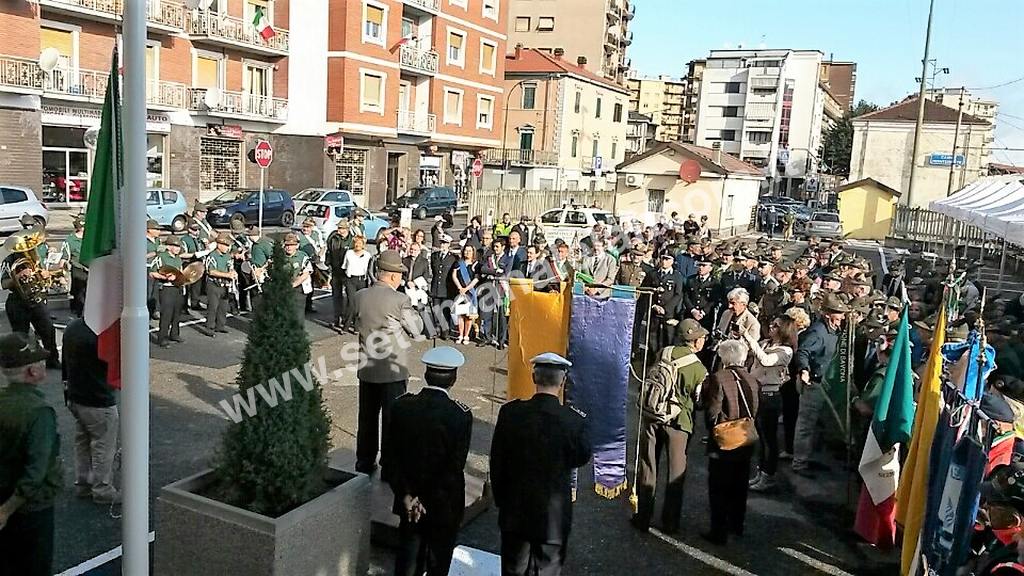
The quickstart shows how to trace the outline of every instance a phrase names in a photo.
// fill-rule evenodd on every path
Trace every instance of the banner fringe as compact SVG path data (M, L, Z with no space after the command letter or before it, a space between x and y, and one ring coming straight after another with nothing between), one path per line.
M596 494L607 499L615 499L625 491L628 487L628 479L613 487L607 487L597 483L594 486Z

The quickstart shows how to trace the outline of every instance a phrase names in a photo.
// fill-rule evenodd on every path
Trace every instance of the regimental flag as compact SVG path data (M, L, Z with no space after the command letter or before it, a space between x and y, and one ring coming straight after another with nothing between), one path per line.
M864 481L854 527L856 532L869 542L875 545L890 547L895 543L895 499L899 478L899 466L898 449L900 444L910 440L914 416L913 379L909 333L908 311L905 307L902 313L898 332L886 371L886 376L878 397L859 466L860 473Z
M851 378L855 331L852 321L848 319L840 330L837 346L832 360L824 376L822 390L825 395L832 418L842 435L843 440L847 442L849 427L848 417L849 411Z
M254 12L253 25L259 35L267 42L277 34L267 19L263 7L257 6Z
M123 305L122 256L117 248L118 229L117 220L119 191L123 187L121 109L117 61L118 57L115 47L102 113L101 125L94 157L80 258L81 263L89 268L89 274L84 313L85 322L98 337L98 355L108 365L108 383L115 388L120 388L120 318Z
M943 359L940 348L944 344L947 307L941 306L929 352L928 360L921 384L908 455L901 475L897 501L896 522L903 527L901 574L907 575L916 573L914 566L917 557L918 541L922 530L926 507L931 451L937 425L942 407L942 375Z

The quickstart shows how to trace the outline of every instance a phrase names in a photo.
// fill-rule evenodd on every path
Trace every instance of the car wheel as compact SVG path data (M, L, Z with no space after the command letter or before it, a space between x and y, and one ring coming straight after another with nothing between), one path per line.
M291 227L294 222L294 213L291 211L285 211L281 217L281 226L286 227Z
M238 222L243 225L245 224L245 219L244 215L240 213L235 213L230 219L230 223L228 224L233 224L234 222Z
M172 231L176 233L181 232L184 230L187 224L187 218L183 215L179 215L172 220L171 227Z
M420 220L422 220L426 219L428 215L427 211L425 207L421 207L417 210L416 214L416 218Z

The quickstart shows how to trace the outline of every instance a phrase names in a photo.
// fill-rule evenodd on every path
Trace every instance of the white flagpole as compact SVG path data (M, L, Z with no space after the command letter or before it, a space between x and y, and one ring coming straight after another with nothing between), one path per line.
M122 575L144 576L149 574L149 366L148 310L146 304L145 225L147 219L145 202L146 176L146 90L145 82L146 0L125 0L123 15L123 53L124 61L123 134L124 184L120 216L121 242L119 246L123 265L124 304L121 319L122 432L123 460L123 513L122 536L123 554Z

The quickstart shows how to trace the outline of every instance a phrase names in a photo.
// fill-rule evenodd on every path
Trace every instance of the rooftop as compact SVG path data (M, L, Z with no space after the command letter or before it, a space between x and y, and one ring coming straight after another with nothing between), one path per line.
M530 74L569 74L581 78L609 89L628 94L629 90L620 85L606 79L566 60L561 56L552 55L540 50L517 46L514 53L506 55L506 76L510 76Z
M715 172L721 174L729 175L764 176L764 171L759 168L725 152L720 152L720 162L716 164L713 160L716 151L711 148L703 147L681 142L661 142L641 154L625 161L616 168L620 171L628 166L670 149L682 156L692 158L699 162L703 171Z
M879 121L916 123L918 114L919 104L916 95L905 99L901 102L886 108L859 116L853 119L859 121ZM942 124L955 124L958 119L958 110L937 103L929 99L925 99L925 123ZM962 119L962 124L985 125L990 125L986 120L964 113Z

